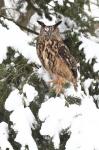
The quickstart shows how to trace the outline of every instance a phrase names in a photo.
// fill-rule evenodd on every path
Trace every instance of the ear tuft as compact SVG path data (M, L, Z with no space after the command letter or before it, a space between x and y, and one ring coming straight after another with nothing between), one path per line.
M40 21L36 21L39 22L37 23L44 27L46 25L42 22Z
M61 24L62 21L60 21L56 23L55 26L56 27Z

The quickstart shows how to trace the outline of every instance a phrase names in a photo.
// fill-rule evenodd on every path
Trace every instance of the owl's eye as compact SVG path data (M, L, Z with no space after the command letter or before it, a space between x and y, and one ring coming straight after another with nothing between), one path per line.
M47 32L50 30L48 29L50 28L46 27L43 29Z

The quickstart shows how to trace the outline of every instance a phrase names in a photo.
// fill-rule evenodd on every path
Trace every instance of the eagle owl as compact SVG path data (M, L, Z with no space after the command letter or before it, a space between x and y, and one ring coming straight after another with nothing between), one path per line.
M49 73L52 79L51 83L52 82L53 82L56 94L58 94L63 91L64 88L63 88L66 82L70 82L73 83L75 90L77 86L77 63L75 59L70 53L69 49L68 48L64 43L61 36L59 31L58 26L61 22L61 21L52 26L46 26L43 22L39 21L37 21L41 26L40 33L37 39L37 42L36 47L38 56L43 66Z

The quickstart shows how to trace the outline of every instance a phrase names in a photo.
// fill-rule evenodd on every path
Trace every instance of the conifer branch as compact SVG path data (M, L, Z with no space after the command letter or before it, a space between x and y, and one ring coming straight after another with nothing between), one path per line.
M1 14L0 13L0 18L3 17L3 18L13 22L14 23L23 30L28 31L26 32L32 33L36 35L39 35L39 33L30 29L30 28L23 26L18 23L11 18L8 18L8 17Z

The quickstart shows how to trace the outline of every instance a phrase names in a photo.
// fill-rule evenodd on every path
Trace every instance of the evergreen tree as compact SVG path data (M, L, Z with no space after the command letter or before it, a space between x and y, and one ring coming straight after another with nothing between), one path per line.
M79 36L82 34L88 36L89 33L93 35L94 35L94 20L84 11L84 7L85 3L90 9L90 5L89 0L75 0L74 3L68 0L63 0L63 5L61 4L57 1L54 2L54 5L51 5L51 0L38 0L34 1L28 0L19 0L16 4L17 11L21 12L20 11L22 7L23 7L25 2L27 2L26 12L28 12L24 19L23 19L21 15L19 17L16 22L14 17L10 19L13 19L23 30L22 26L26 27L26 29L28 29L30 18L37 13L41 18L44 14L47 19L52 20L52 15L57 17L55 18L60 19L64 20L64 32L62 33L64 37L64 42L69 48L71 52L75 57L76 59L80 64L80 75L81 87L84 92L84 83L88 78L93 79L91 84L90 85L89 90L89 94L94 97L95 102L98 108L97 100L97 96L96 98L95 95L99 95L99 71L94 72L94 65L97 61L95 57L91 60L87 60L86 62L86 59L83 48L81 49L79 48L82 43L79 39ZM15 50L13 47L9 46L7 50L7 57L0 65L0 120L2 121L6 121L9 125L9 140L15 150L16 150L20 149L21 145L13 140L16 136L16 134L11 127L12 124L9 119L10 114L5 110L4 106L6 99L10 93L14 88L17 88L22 94L23 85L27 83L33 86L38 91L38 95L35 99L35 101L31 102L30 107L37 121L37 125L33 131L32 129L32 135L36 142L39 150L54 150L54 147L52 141L49 137L45 137L39 134L41 133L39 133L41 126L41 121L39 120L38 113L39 110L41 105L46 97L46 95L50 97L55 97L55 93L51 92L49 92L49 88L45 81L42 79L40 79L35 70L39 70L40 66L34 63L28 63L28 60L23 56L19 52L19 56L15 58ZM65 148L66 141L67 141L70 135L65 131L63 131L60 135L60 146L59 150L64 150ZM80 99L75 97L70 96L66 98L66 103L67 101L68 105L75 104L79 105L81 104L81 100ZM0 24L8 30L10 29L6 25L1 16L0 20ZM29 17L26 22L23 23L22 20L26 19L27 16L29 12L30 12L29 16ZM33 27L34 31L37 32L36 27ZM9 14L6 14L6 18L8 17L9 19ZM33 43L29 43L32 45L35 45L34 40ZM25 149L29 149L28 148L27 144ZM3 15L1 14L4 18L4 13ZM25 105L24 103L24 107L26 107ZM31 13L30 10L32 11Z

